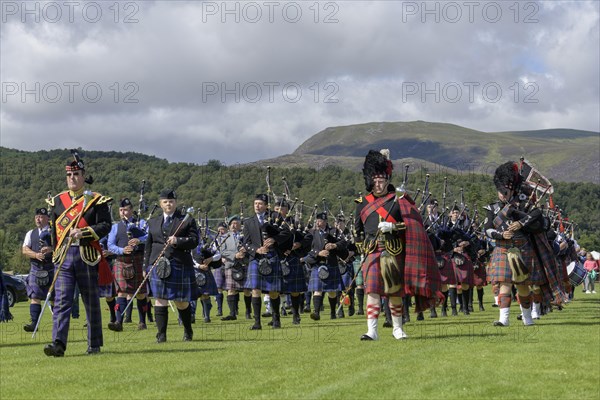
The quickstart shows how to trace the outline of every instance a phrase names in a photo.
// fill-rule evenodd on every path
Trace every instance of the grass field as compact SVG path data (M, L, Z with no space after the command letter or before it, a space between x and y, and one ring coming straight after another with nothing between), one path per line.
M490 306L491 296L486 288L486 311L465 316L431 319L417 322L414 314L405 329L410 338L402 342L394 340L389 329L380 327L380 340L376 342L361 342L358 337L367 330L364 317L355 316L333 321L326 319L316 322L303 315L301 326L291 325L291 317L282 317L283 330L266 329L266 320L262 331L249 331L250 321L222 322L215 317L210 325L197 321L193 342L182 342L183 329L177 325L176 315L171 311L167 343L155 344L155 327L139 332L136 324L126 324L123 332L104 331L105 344L100 355L86 356L86 330L82 328L83 320L72 320L68 348L65 358L48 358L43 353L43 346L51 340L50 313L45 315L41 330L35 340L21 328L29 320L27 303L19 303L12 310L16 320L0 325L0 399L91 399L158 398L177 399L196 398L339 399L392 398L415 399L600 399L600 294L583 295L578 287L575 300L562 311L556 311L543 317L535 326L525 327L517 320L518 306L512 304L510 328L494 328L491 323L497 316L497 309ZM108 320L108 310L103 313L104 326Z

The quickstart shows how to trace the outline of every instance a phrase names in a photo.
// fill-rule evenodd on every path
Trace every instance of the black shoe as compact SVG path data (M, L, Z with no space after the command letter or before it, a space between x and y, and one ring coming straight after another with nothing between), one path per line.
M349 306L348 311L349 317L353 316L355 313L355 308L353 306Z
M33 322L29 324L23 326L24 331L29 332L34 332L35 328L35 324Z
M272 319L271 321L269 321L267 325L269 326L273 326L274 323Z
M374 339L367 335L368 334L363 334L360 338L361 341L373 341Z
M60 341L54 341L53 343L49 344L44 347L44 352L47 356L60 357L64 357L65 347Z
M237 320L237 317L234 315L229 315L220 319L223 321L232 321Z
M517 320L521 321L523 317L521 313L520 315L517 316Z
M281 314L279 315L283 316L287 316L288 315L286 310L285 307L282 307L281 310Z
M261 330L262 328L261 324L256 324L256 323L250 327L250 330Z
M157 340L157 343L163 343L167 341L166 334L162 333L158 333L156 336Z
M99 354L100 352L100 347L88 347L87 351L85 352L89 355Z
M153 315L149 312L147 314L148 321L151 323L155 322L154 321Z
M437 312L435 308L432 308L430 312L430 318L436 318L438 317Z
M499 307L498 304L494 304L496 303L492 304L492 307L497 308Z
M292 324L295 325L299 325L300 323L300 319L299 315L294 315L293 317Z
M263 312L261 316L264 318L268 318L272 317L272 313L270 312L265 312L264 314Z
M108 325L109 330L116 331L114 332L119 332L123 331L123 328L122 323L118 322L112 323L113 322L109 322Z
M485 311L483 304L479 304L479 311Z
M463 314L466 315L470 315L470 313L468 309L469 308L465 308Z
M147 329L147 325L145 323L141 322L138 325L138 330L145 330Z
M388 320L385 320L383 324L383 327L386 328L392 328L393 326L392 322Z
M441 316L443 317L447 317L447 310L446 308L442 308L441 312Z
M337 317L340 318L345 318L345 312L344 314L343 310L339 310L341 311L337 313Z
M330 319L333 320L337 319L337 317L335 313L331 313L330 315Z
M356 314L359 315L364 315L364 311L363 309L359 309Z
M184 342L192 341L193 339L193 332L184 332L183 339Z
M125 318L123 321L123 323L132 323L132 319L130 318Z
M252 318L251 314L250 312L246 312L245 317L247 320L251 320Z
M419 312L417 316L417 321L422 321L424 320L424 316L422 312Z
M195 314L192 314L191 317L191 323L193 324L197 323L196 322Z
M311 308L309 307L304 307L302 310L303 313L311 313Z
M503 322L498 321L494 321L493 324L493 326L497 326L502 327L507 326L502 323Z
M273 329L279 329L281 328L281 324L280 321L276 320L277 321L272 321L271 325Z
M402 318L402 323L404 324L410 322L410 316L408 313L407 315L403 315Z
M452 311L451 315L453 316L457 316L458 314L456 309L454 309L456 308L452 309Z
M212 320L208 317L205 317L204 320L205 323L210 323L211 321Z
M315 312L310 314L310 318L316 321L319 321L320 319L320 314Z
M223 316L222 311L218 311L216 315L218 317L219 317Z

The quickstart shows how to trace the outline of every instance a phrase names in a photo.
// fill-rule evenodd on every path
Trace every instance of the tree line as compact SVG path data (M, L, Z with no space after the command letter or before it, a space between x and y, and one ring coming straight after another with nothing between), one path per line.
M144 198L147 208L141 215L145 218L158 200L158 193L165 187L176 189L180 205L190 207L213 220L225 218L225 205L229 215L238 214L251 215L254 195L267 192L267 168L255 166L226 166L217 160L211 160L204 165L189 163L172 163L156 157L135 153L88 151L80 150L88 175L92 175L95 181L89 189L113 197L113 218L118 218L118 202L125 197L129 197L137 210L142 181L146 181ZM31 152L0 148L2 170L0 196L3 206L0 215L0 264L5 270L28 271L28 261L21 256L21 247L25 233L34 227L33 217L35 208L44 207L47 194L55 195L66 189L64 166L70 155L68 149ZM298 197L297 208L303 200L303 216L305 222L316 204L320 212L325 206L333 215L343 211L347 218L354 210L354 201L364 189L364 180L361 173L335 166L328 166L320 169L272 167L270 173L272 190L280 198L284 192L283 176L290 190L292 202ZM555 185L554 203L564 210L563 216L576 223L575 236L580 245L589 249L600 249L600 186L590 183L557 183ZM480 216L486 215L482 207L497 199L491 176L472 172L454 174L430 171L429 190L441 206L445 176L447 180L446 207L461 201L461 188L471 216L477 209ZM418 188L422 192L426 175L429 171L424 168L410 169L406 187L413 197ZM395 164L393 184L400 185L403 178L404 167ZM416 202L421 203L423 198L421 193Z

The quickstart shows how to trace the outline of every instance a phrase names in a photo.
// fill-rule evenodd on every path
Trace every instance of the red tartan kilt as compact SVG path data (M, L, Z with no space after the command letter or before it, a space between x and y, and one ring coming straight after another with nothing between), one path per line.
M381 250L377 249L366 257L363 266L362 272L363 276L365 293L369 294L370 293L389 296L391 295L398 296L403 296L405 292L401 291L390 294L384 292L384 282L381 274L380 263ZM396 257L401 273L400 280L404 286L404 270L405 260L404 253L400 253Z
M121 293L134 294L141 283L143 279L143 274L142 269L144 253L142 252L138 252L131 255L118 256L114 261L113 268L113 273L117 290L117 292ZM129 266L134 264L135 272L133 279L125 279L123 276L123 270L125 266ZM138 294L146 294L146 284L140 290Z
M473 286L473 263L464 255L464 263L460 266L455 264L453 260L451 262L456 276L457 284L465 284Z
M487 278L486 269L484 265L479 265L476 269L474 266L473 279L473 285L476 286L486 286L487 284Z
M508 283L512 283L512 272L508 260L507 253L511 243L510 241L497 241L497 244L492 253L488 270L489 282L493 283L498 283L503 282ZM520 249L522 258L530 273L530 279L520 283L530 285L534 284L539 285L545 282L537 257L530 244L527 240L515 241L515 245Z
M442 284L451 285L457 285L456 275L453 268L452 263L448 255L443 255L444 262L444 266L439 270Z

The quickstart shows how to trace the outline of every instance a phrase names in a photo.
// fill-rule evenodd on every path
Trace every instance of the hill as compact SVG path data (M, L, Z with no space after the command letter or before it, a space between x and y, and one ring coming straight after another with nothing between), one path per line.
M284 165L288 163L295 166L334 165L359 170L364 156L369 149L389 148L394 159L398 164L403 164L408 160L413 167L439 171L446 170L479 172L489 174L501 163L511 159L527 158L548 178L559 181L600 183L600 132L565 129L502 132L483 132L451 124L420 121L407 122L374 122L349 126L329 127L308 139L291 154L272 159L257 162L252 165Z

